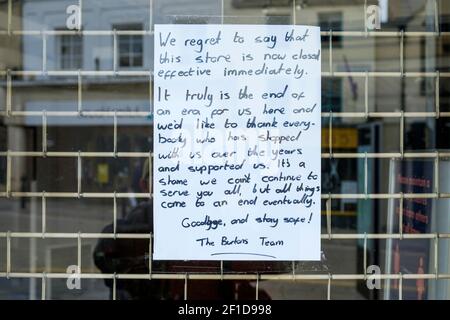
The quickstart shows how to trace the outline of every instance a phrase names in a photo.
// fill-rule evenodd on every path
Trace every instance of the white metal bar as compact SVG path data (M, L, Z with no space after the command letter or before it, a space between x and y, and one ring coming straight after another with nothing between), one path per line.
M386 153L367 153L367 156L369 158L377 159L396 158L411 158L436 158L436 152L404 152L403 154L400 152L388 152ZM366 153L334 153L331 156L333 158L366 158ZM440 158L448 158L449 152L440 152L439 155ZM322 153L322 158L328 158L330 157L330 153Z
M148 182L149 195L152 195L153 193L153 170L152 155L153 154L149 153L148 160L148 169L149 173Z
M437 35L438 37L440 34L439 15L439 5L437 0L435 0L434 3L434 16L435 28L435 32Z
M6 278L8 278L9 279L11 271L11 233L9 230L6 235L6 243L7 241L6 248Z
M387 239L401 239L405 240L412 239L434 239L435 235L433 234L405 234L401 235L397 233L385 233L363 234L346 234L336 233L331 235L331 239L348 240L355 240L359 239L363 240L366 236L368 240L369 239L376 239L380 240ZM440 238L449 238L449 234L440 233L438 236ZM322 234L321 237L323 239L329 239L329 234Z
M77 103L78 115L81 116L82 114L82 80L81 69L79 69L78 72L78 88Z
M188 278L192 280L220 280L221 274L201 273L190 273L188 277L186 273L154 273L152 277L156 280L168 279L177 280L185 280ZM364 280L364 274L317 274L319 273L305 274L296 274L295 281L302 280L327 280L329 279L338 281L349 280ZM408 280L423 279L434 280L436 276L433 272L432 274L381 274L376 277L382 280L400 280L404 279ZM257 281L257 274L228 273L223 275L223 280L244 280ZM272 274L259 274L260 280L292 281L292 275L288 273ZM114 274L100 273L79 273L80 279L114 279ZM134 279L148 280L148 274L135 274L128 273L124 274L115 274L117 279L131 280ZM11 273L9 278L43 278L43 273ZM67 279L72 274L64 273L46 273L44 278L53 279ZM437 279L450 279L450 274L439 274ZM5 278L7 273L0 273L0 278Z
M153 4L153 0L149 0L149 32L152 33L153 33Z
M153 80L153 76L151 73L149 76L149 114L146 116L147 118L153 116L154 112L154 105L153 100L154 102L153 88L153 84L154 84Z
M368 241L367 237L367 233L364 233L364 237L363 252L363 268L364 280L368 279L367 278L367 241Z
M63 35L80 36L113 36L114 34L113 30L86 30L80 29L82 30L13 30L8 34L7 30L0 30L0 35L25 36L40 36L44 35L47 36L59 36ZM117 35L138 35L147 36L155 34L153 31L145 30L117 30Z
M439 185L440 176L439 171L439 164L440 166L439 159L439 153L440 152L436 151L436 156L434 160L434 192L439 195L440 190Z
M148 193L135 193L117 192L116 195L117 198L137 198L142 199L152 197L152 195ZM97 192L99 193L91 192L85 192L87 193L83 193L83 197L86 198L104 198L104 199L108 198L112 198L114 197L114 193L103 193ZM446 196L446 194L443 194L444 199ZM434 197L429 197L432 198L436 198Z
M401 37L402 31L370 31L364 32L366 31L348 31L342 30L344 31L333 31L334 36L353 37ZM403 31L404 37L434 37L439 36L433 31ZM440 32L439 37L446 37L450 36L450 32ZM328 36L331 31L321 31L321 36Z
M65 35L99 36L111 36L115 33L111 30L63 30L12 30L11 28L9 34L7 30L0 30L0 35L27 36L36 36L44 34L48 36ZM363 38L368 37L382 38L389 37L401 37L401 31L364 31L336 30L331 32L336 36ZM442 31L438 33L434 31L404 31L404 37L450 37L450 32L446 31ZM141 35L146 36L155 34L153 30L117 30L117 35ZM323 36L330 36L330 30L323 30L319 33ZM245 18L245 16L234 16L226 15L227 18ZM221 17L221 15L207 15L208 18L215 17ZM249 16L249 18L255 18L255 16ZM201 15L197 15L196 16L201 17Z
M343 118L378 118L382 117L389 118L401 118L401 112L393 112L334 112L332 117ZM77 111L47 111L47 116L58 117L84 116L89 117L113 117L115 112L113 111L83 111L80 113ZM404 112L404 118L435 118L439 117L446 118L450 117L450 112ZM153 110L149 111L117 111L117 117L143 117L148 118L153 116ZM10 111L9 115L13 116L42 117L43 111ZM330 116L330 112L322 112L321 116L326 118ZM8 116L7 111L0 111L0 116ZM151 104L150 106L151 110L153 107Z
M327 229L328 239L331 239L332 235L331 215L331 193L330 195L329 193L328 198L326 201L326 221Z
M369 92L368 94L369 88L369 79L368 72L366 72L365 81L364 101L364 117L367 119L369 116Z
M67 192L45 192L45 197L50 198L71 198L75 199L83 197L83 198L87 198L110 199L114 197L114 192L106 193L96 193L88 192L90 193ZM142 199L152 197L152 195L148 193L116 193L116 198L137 198ZM10 197L14 198L27 197L41 197L44 192L16 192L12 191L14 192L10 192ZM446 198L446 194L442 194L441 197ZM3 196L7 196L6 192L1 195Z
M348 76L357 77L361 78L366 76L366 72L369 77L395 78L408 77L418 78L416 77L427 77L433 78L437 75L434 71L422 72L407 72L405 71L402 75L401 71L392 71L394 72L386 71L367 71L369 72L361 71L363 72L357 71L333 71L333 73L324 71L320 74L324 77L350 77ZM450 72L441 72L441 77L450 77Z
M438 234L435 234L434 243L434 269L436 277L435 276L436 280L438 279L439 269L438 259L439 255L439 239Z
M42 153L43 157L46 157L47 153L47 115L45 110L44 109L42 116Z
M114 192L113 203L113 228L114 238L116 238L117 234L116 235L117 231L117 196L116 192Z
M79 272L77 273L81 273L82 267L82 262L81 239L81 232L78 233L77 244L77 268Z
M404 195L401 191L400 195L399 206L399 227L398 225L399 230L398 231L400 235L400 239L403 239L403 215L404 199Z
M404 156L404 128L405 122L404 113L402 109L401 113L400 124L400 145L399 145L401 157L403 160ZM401 106L403 110L403 108L406 106Z
M416 77L436 78L436 71L420 72L404 72L403 74L399 71L372 71L368 72L364 71L361 72L357 71L324 71L320 74L324 77L334 77L345 78L350 76L364 78L366 74L370 77L394 78L405 77L418 78ZM81 70L81 76L98 77L110 77L114 76L129 77L147 77L154 74L152 70L119 70L116 72L112 70L99 71L95 70ZM11 70L11 75L16 76L33 76L78 77L78 70L47 70L44 74L42 71L24 70ZM440 72L440 78L450 78L450 72ZM0 70L0 75L6 75L6 70ZM45 84L45 82L40 82L36 81L36 85L40 83Z
M10 116L12 112L12 84L11 71L9 68L6 72L6 116Z
M94 70L82 70L80 74L84 77L111 77L115 76L128 77L147 77L153 73L152 71L148 70L119 70L115 73L114 70L106 70L102 71ZM43 71L23 70L12 70L10 75L17 76L45 76L54 77L78 77L78 70L48 70L44 73ZM45 84L44 80L41 81L35 80L35 84ZM3 70L4 71L0 71L0 75L5 75L7 71ZM445 77L447 73L442 73L442 76Z
M396 193L377 193L363 194L365 193L357 194L333 194L322 194L320 199L395 199L399 199L403 196L404 198L411 199L415 198L422 199L436 199L441 198L443 199L450 198L450 193L410 193L406 194ZM141 199L148 198L152 198L154 194L148 193L121 193L107 192L103 193L99 192L98 193L90 192L83 193L73 192L45 192L45 196L48 198L96 198L100 199L113 198L116 196L118 198L137 198ZM43 192L10 192L9 196L13 198L28 197L42 197ZM8 192L0 193L0 196L8 196Z
M118 153L117 146L117 111L114 111L113 124L113 149L114 157L117 157L117 151Z
M184 300L187 300L188 298L188 275L186 272L184 279Z
M368 36L367 19L367 0L364 1L363 14L362 12L363 16L363 20L364 26L363 26L366 37Z
M333 63L332 40L333 32L331 29L329 32L329 65L330 75L333 76Z
M224 15L225 11L224 13L225 9L224 0L220 0L221 2L221 24L224 24Z
M330 160L333 156L333 137L332 133L333 127L333 113L330 109L329 116L329 125L328 132L329 154Z
M292 24L295 25L296 23L296 0L292 0Z
M344 118L378 118L382 117L389 118L398 118L402 117L402 111L395 111L393 112L335 112L333 113L333 117ZM403 112L403 117L408 118L421 118L419 117L428 118L432 118L436 117L436 112ZM450 117L450 112L440 112L440 117ZM329 112L322 112L320 117L328 117L330 116Z
M85 152L59 151L50 151L45 153L41 151L9 151L10 157L42 157L46 156L51 157L66 157L77 158L79 154L82 158L86 158L109 157L114 158L115 154L112 152ZM116 157L131 158L147 158L150 154L147 152L118 152ZM6 156L8 152L0 152L0 156Z
M118 75L118 58L120 58L118 55L117 33L115 28L113 31L113 69L113 71L114 75Z
M328 277L327 290L327 300L331 300L331 284L332 276L330 273Z
M45 238L46 230L46 214L47 208L46 210L47 205L46 204L46 200L45 191L43 191L42 196L41 204L42 218L42 238Z
M42 74L45 75L47 74L47 37L46 33L42 33Z
M400 193L392 193L394 194L386 193L375 193L373 194L367 194L369 195L361 194L339 194L321 195L322 200L328 198L326 197L331 197L331 199L400 199ZM403 195L404 198L411 199L415 198L422 199L431 199L444 198L448 198L450 194L444 193L437 194L435 193L417 193L413 194L409 193Z
M435 86L435 102L436 118L437 120L440 116L440 72L438 71L436 71Z
M434 239L437 234L424 233L426 234L403 234L402 236L398 233L375 233L371 234L339 233L329 234L331 235L325 234L321 234L321 239L328 240L351 240L366 239L376 239L380 240L389 239L401 239L403 236L403 240L416 239ZM149 239L151 235L147 233L140 234L120 233L82 233L46 233L46 238L65 239L77 239L79 235L83 239L115 239L113 238L122 239ZM10 238L42 238L42 233L38 232L10 232ZM450 233L438 233L436 237L446 239L450 238ZM6 232L0 232L0 238L8 238L8 233Z
M11 193L12 185L12 163L11 159L12 159L9 149L6 153L7 153L6 175L6 197L10 198L12 191Z
M153 244L153 236L151 232L150 231L149 240L149 255L148 259L149 259L148 263L149 275L149 280L153 279L152 278L152 270L153 252L153 248L152 250Z
M10 37L12 33L12 0L8 0L8 5L7 22L7 33Z
M82 233L46 233L46 238L61 239L78 239L79 236L82 239L114 239L115 236L118 239L149 239L149 234L138 234L118 233L115 235L112 233ZM9 238L41 238L43 233L33 232L10 232ZM8 232L0 232L0 238L8 238Z
M367 197L368 193L368 163L367 152L365 152L364 163L364 193Z
M153 115L153 109L149 111L80 111L82 112L74 111L47 111L47 116L58 117L74 117L78 116L91 117L114 117L115 114L118 117L142 117L147 118ZM378 118L382 117L389 118L401 118L401 111L394 111L392 112L333 112L333 117L344 118ZM404 112L404 118L417 118L421 117L426 118L434 118L438 116L443 117L450 117L450 112ZM9 115L14 116L42 117L44 110L40 111L11 111ZM330 112L322 112L320 117L330 117ZM1 115L7 115L4 111Z
M85 76L92 77L111 77L115 76L128 77L147 77L153 73L149 70L119 70L115 72L114 70L96 71L98 70L82 70L81 74L84 78ZM45 72L41 71L23 70L12 70L10 75L17 76L37 76L74 77L78 77L78 70L48 70ZM36 80L35 84L45 84L45 81L38 81ZM5 75L7 71L0 71L0 75ZM445 77L447 73L442 73L442 76Z
M41 284L41 300L46 300L46 283L47 275L45 272L41 274L42 278L40 279L42 279Z
M82 29L83 23L82 25L83 19L82 20L83 12L83 0L79 0L79 4L78 2L79 7L78 24L77 28L78 30L82 30L83 28Z
M404 31L402 28L401 32L400 41L400 71L402 78L404 75Z
M152 197L152 195L148 193L116 193L116 197L119 198L147 198ZM111 193L95 193L92 192L88 193L82 193L83 198L113 198L115 194ZM443 197L445 197L445 194L443 194Z
M31 199L30 203L29 214L29 232L37 232L38 210L38 200L36 197L35 199ZM36 272L37 262L36 256L37 248L37 242L38 242L36 238L29 238L28 256L29 260L29 272ZM36 300L37 287L37 283L36 279L31 279L30 277L29 282L29 300ZM30 185L30 190L36 190L37 181L33 180Z
M113 281L113 289L112 296L113 300L116 300L117 296L116 298L117 284L117 280L116 275L114 272Z
M47 116L58 117L75 117L79 116L86 117L112 117L116 114L117 117L148 117L153 114L146 111L80 111L82 112L74 111L46 111ZM35 117L42 116L44 111L12 111L11 114L13 116L22 116Z
M78 152L77 163L77 191L78 197L81 197L82 193L81 194L82 184L82 162L81 151Z
M260 274L257 273L256 276L255 294L255 300L258 301L259 299L259 286Z

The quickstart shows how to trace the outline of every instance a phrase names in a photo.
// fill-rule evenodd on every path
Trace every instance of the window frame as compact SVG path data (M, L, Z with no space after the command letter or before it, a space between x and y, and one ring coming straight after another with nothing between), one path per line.
M84 40L82 36L77 34L62 34L56 36L55 42L56 50L56 66L58 70L78 70L83 68L84 64ZM80 49L78 54L75 54L75 48L74 43L77 44L77 42ZM69 49L69 53L63 53L63 48L64 44ZM56 29L56 31L65 30L61 28ZM65 62L69 64L67 65L64 64L65 59L69 59ZM69 42L65 43L68 38ZM79 60L76 60L78 56Z
M117 45L115 55L116 62L115 60L114 62L118 69L125 70L134 70L143 68L145 64L144 57L144 35L117 35ZM140 21L135 23L113 24L112 29L116 31L129 30L144 30L144 25ZM121 42L125 42L128 49L127 53L124 55L121 51ZM122 65L121 61L123 56L128 59L128 65ZM135 51L135 47L139 46L139 41L141 48L140 53ZM134 59L139 59L140 56L140 64L134 64Z

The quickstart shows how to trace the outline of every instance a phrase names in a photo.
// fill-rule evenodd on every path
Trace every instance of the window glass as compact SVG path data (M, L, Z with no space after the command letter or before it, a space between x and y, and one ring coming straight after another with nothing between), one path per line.
M143 63L143 37L139 35L131 35L121 34L117 36L118 46L118 52L119 66L127 68L134 67L142 67ZM114 30L142 30L142 25L135 25L130 24L126 25L116 25Z
M60 48L59 52L60 62L60 68L65 70L69 69L74 69L76 70L82 68L83 56L83 51L82 38L79 36L65 35L61 35L63 36L59 36L59 44Z
M401 291L404 299L450 299L450 258L450 161L450 0L432 0L114 0L78 1L20 0L0 2L0 299L139 299L184 299L219 299L314 299L398 299ZM152 193L154 102L158 94L153 85L154 24L308 25L321 27L321 165L321 259L317 261L152 261L153 208ZM44 288L39 274L64 273L81 262L82 283L81 290L67 288L65 279L47 277ZM379 288L369 288L364 278L372 269L385 276ZM149 280L149 274L158 274L158 279ZM186 292L185 274L194 276L188 279ZM113 274L122 275L113 282ZM399 272L404 276L401 287Z

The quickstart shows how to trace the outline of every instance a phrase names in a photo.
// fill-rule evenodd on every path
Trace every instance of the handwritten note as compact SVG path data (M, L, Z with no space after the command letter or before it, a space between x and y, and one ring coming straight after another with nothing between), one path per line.
M318 27L269 25L155 25L154 118L154 260L320 260L321 102L321 64L320 31Z

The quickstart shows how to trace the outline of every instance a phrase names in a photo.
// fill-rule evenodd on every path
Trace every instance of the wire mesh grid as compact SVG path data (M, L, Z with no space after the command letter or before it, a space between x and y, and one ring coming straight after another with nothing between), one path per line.
M321 194L325 204L326 232L321 235L323 241L360 239L364 241L364 263L361 273L351 274L328 273L324 274L310 273L296 273L294 266L291 272L280 274L224 272L222 262L220 273L155 272L152 267L152 233L116 233L117 213L117 199L131 197L145 199L152 199L152 152L117 152L117 136L118 118L123 117L152 117L153 83L153 74L152 70L130 71L118 70L116 62L110 71L68 70L47 70L47 38L61 35L100 36L113 37L116 46L118 35L130 35L153 36L153 0L149 0L149 30L12 30L12 11L13 1L9 0L7 30L0 30L0 35L13 36L23 36L27 35L40 36L42 43L42 70L35 71L17 70L0 70L0 76L6 77L6 109L0 113L5 119L17 117L40 117L42 122L42 151L0 151L0 157L6 157L6 190L0 193L0 198L40 198L42 210L42 224L40 232L0 232L0 238L6 239L6 271L0 271L0 278L32 278L41 279L41 298L46 300L46 284L48 279L66 279L73 275L66 273L44 272L45 273L15 272L12 268L12 257L11 242L13 238L38 239L76 239L80 272L78 276L82 279L113 279L112 298L116 298L117 280L126 280L139 279L144 280L173 279L184 281L184 297L188 299L188 290L189 280L243 280L256 281L255 299L258 299L258 285L260 280L282 280L286 281L307 280L324 280L327 284L327 298L331 300L332 294L331 285L333 281L346 280L366 280L370 276L366 273L367 267L367 240L372 239L384 240L391 239L428 239L434 242L434 272L423 274L381 274L376 277L381 280L395 279L399 281L399 298L402 298L403 280L430 279L438 280L450 279L450 274L440 273L438 267L438 248L440 239L450 238L450 233L438 233L404 234L401 225L396 233L333 233L331 221L331 200L336 199L363 199L367 200L386 199L398 199L402 208L404 199L437 199L450 198L450 193L444 193L439 191L439 160L450 158L450 152L412 152L404 150L405 118L450 118L450 112L440 111L440 79L450 77L450 72L406 72L404 66L404 40L408 37L450 37L450 32L440 32L439 27L439 5L435 0L435 31L370 31L366 28L361 31L344 31L322 30L320 35L328 37L328 44L321 43L323 48L328 45L329 57L329 70L322 71L322 77L356 77L364 79L364 112L322 112L322 118L328 119L328 151L321 154L322 159L364 159L364 192L355 194L335 193ZM82 272L80 253L83 239L149 239L148 256L148 274L122 274L90 273ZM111 199L114 213L114 233L65 233L47 232L46 227L46 204L48 198L65 198L78 199L82 198ZM103 193L84 192L82 188L82 161L87 158L149 158L148 193L115 192ZM48 151L47 138L48 117L90 117L107 117L113 120L114 144L112 152L76 152ZM333 151L333 121L337 118L388 118L397 119L399 124L400 150L396 152L373 153L367 152L342 153ZM397 38L400 51L398 59L400 68L394 72L361 72L353 71L337 72L333 70L333 40L334 36L353 37ZM148 87L151 107L148 111L97 111L83 110L82 80L86 77L146 77L149 83ZM431 112L408 112L404 111L378 112L369 111L368 83L376 77L393 78L421 77L435 79L435 110ZM368 159L420 159L434 159L434 189L432 193L368 193ZM12 191L12 168L15 158L22 157L59 157L76 159L77 173L76 192L22 192ZM36 111L12 110L13 76L39 76L56 77L61 76L73 78L77 85L77 111ZM292 0L292 14L295 22L296 1ZM221 0L221 21L224 22L224 4ZM365 26L367 0L362 15ZM113 61L117 61L117 50L113 50ZM79 0L79 8L84 4ZM80 13L80 26L82 17Z

